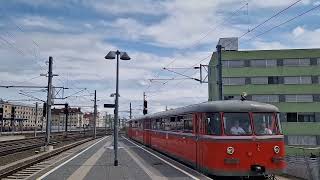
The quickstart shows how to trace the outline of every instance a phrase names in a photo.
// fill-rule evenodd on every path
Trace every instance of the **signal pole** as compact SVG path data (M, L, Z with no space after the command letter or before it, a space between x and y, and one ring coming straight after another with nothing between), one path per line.
M131 120L132 118L132 108L131 103L130 101L130 105L129 114L130 112L129 117Z
M37 126L38 114L38 102L36 102L35 111L35 122L34 127L35 125L34 130L34 137L36 137Z
M46 146L48 146L50 142L50 138L51 124L51 115L52 97L52 77L53 79L52 67L53 59L50 55L49 59L49 63L48 80L48 86L47 91L48 89L47 96L47 107L46 111L47 116L46 127Z
M95 140L96 136L96 125L97 113L97 109L96 100L97 102L96 97L96 91L95 89L94 98L94 122L93 137Z
M68 122L69 108L68 103L65 103L65 118L66 116L65 125L65 133L66 137L68 133L67 129L68 131ZM60 124L59 125L60 127Z

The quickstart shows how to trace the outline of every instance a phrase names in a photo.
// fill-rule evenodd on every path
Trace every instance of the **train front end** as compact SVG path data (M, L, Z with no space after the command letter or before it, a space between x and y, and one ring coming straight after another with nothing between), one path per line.
M208 129L212 129L211 131L213 135L204 136L202 153L206 154L206 158L202 162L206 169L211 174L222 176L261 176L279 174L283 171L286 165L285 160L285 150L284 137L281 131L280 123L276 112L220 112L218 117L211 114L207 114L208 121L217 122L221 121L221 128L218 132L212 128L216 127L218 126L210 123ZM221 136L214 136L214 131Z

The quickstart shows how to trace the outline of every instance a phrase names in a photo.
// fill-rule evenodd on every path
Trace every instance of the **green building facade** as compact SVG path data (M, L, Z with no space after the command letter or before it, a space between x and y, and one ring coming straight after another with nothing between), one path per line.
M240 99L240 94L245 91L248 95L248 100L260 101L276 105L281 110L280 117L282 121L293 122L320 122L320 49L289 49L285 50L276 50L230 51L222 51L223 77L223 95L225 99ZM216 64L217 66L216 53L213 53L209 66L208 84L209 96L209 101L218 100L217 73Z

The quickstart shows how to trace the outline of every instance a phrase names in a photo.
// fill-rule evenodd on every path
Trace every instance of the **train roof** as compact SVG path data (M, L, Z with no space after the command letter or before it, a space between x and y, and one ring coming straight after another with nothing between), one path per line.
M174 116L192 113L201 112L279 112L279 110L276 106L269 104L254 101L250 101L244 100L246 101L236 100L225 100L223 101L210 101L191 105L174 109L166 111L158 112L153 114L149 114L138 118L133 119L133 120L137 120L154 118L158 118L168 116Z

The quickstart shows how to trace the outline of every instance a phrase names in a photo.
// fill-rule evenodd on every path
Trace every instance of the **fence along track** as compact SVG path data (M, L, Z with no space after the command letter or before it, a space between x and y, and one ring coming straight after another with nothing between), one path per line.
M311 180L319 180L320 178L320 147L309 148L292 146L288 146L289 150L291 148L295 150L297 154L291 155L286 156L287 167L285 171L286 174L300 178Z

